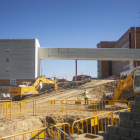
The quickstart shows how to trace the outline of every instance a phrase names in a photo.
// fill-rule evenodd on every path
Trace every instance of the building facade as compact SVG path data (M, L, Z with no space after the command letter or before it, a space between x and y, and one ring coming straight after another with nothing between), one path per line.
M125 33L120 38L120 39L115 42L103 41L97 44L97 48L119 48L140 49L140 27L135 27L137 28L132 27ZM130 69L130 66L129 61L113 61L109 60L111 61L97 61L97 68L98 78L105 78L110 76L114 77L119 75L121 71L122 72ZM134 67L140 66L140 61L134 61L133 64Z
M39 74L38 67L38 48L40 47L39 43L37 39L0 39L0 86L21 85L23 81L29 82L33 81L36 76L37 78L38 72Z

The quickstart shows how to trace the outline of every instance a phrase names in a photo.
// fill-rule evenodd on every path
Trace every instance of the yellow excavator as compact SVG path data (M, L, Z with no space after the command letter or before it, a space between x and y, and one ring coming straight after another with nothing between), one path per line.
M122 80L119 81L115 90L114 93L104 93L102 97L102 100L111 100L116 101L119 97L123 91L127 90L128 88L133 87L133 92L132 92L129 94L128 92L122 95L124 96L123 99L123 100L132 101L135 99L135 95L139 94L140 92L140 67L135 67L137 68L133 68L135 69L128 72L131 74L127 74L124 76L122 76L126 79Z
M37 77L29 86L23 85L19 85L18 87L16 86L9 87L9 93L10 95L14 95L12 99L12 101L19 101L25 98L26 96L31 95L39 94L39 92L40 92L42 88L42 84L45 84L43 83L50 85L48 84L53 85L53 87L56 91L58 87L57 81L57 77L54 77L54 81L50 79L53 77L49 77L39 76L41 77Z

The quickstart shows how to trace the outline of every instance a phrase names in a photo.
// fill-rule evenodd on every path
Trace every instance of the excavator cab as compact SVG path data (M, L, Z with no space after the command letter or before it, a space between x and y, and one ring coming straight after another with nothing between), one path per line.
M140 93L140 71L139 68L136 72L135 70L134 81L133 85L134 93Z

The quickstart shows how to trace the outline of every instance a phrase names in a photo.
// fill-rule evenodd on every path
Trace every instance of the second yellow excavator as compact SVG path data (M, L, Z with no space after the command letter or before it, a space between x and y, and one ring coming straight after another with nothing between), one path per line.
M41 77L37 77L29 86L24 85L20 85L15 87L16 86L10 87L9 88L9 93L10 95L14 95L12 99L12 101L19 101L23 99L27 96L30 95L39 94L39 92L40 92L42 88L42 84L44 83L50 85L48 84L53 85L53 87L56 91L58 87L57 81L57 77L54 77L54 81L50 79L53 77L49 77L39 76Z
M129 95L129 93L126 93L122 96L126 96L122 99L129 101L133 101L135 97L135 95L139 94L140 92L140 67L135 67L137 68L133 68L135 69L128 72L131 74L125 75L125 79L123 80L121 80L119 81L115 90L114 93L104 93L102 97L102 100L111 100L116 101L119 97L123 91L127 90L128 88L133 87L133 93L132 91Z

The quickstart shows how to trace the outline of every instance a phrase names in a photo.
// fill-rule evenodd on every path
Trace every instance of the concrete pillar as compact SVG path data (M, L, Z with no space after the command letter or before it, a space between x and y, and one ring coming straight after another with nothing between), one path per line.
M130 70L134 69L133 68L133 60L130 60Z
M38 59L38 76L40 76L40 61L42 60Z

